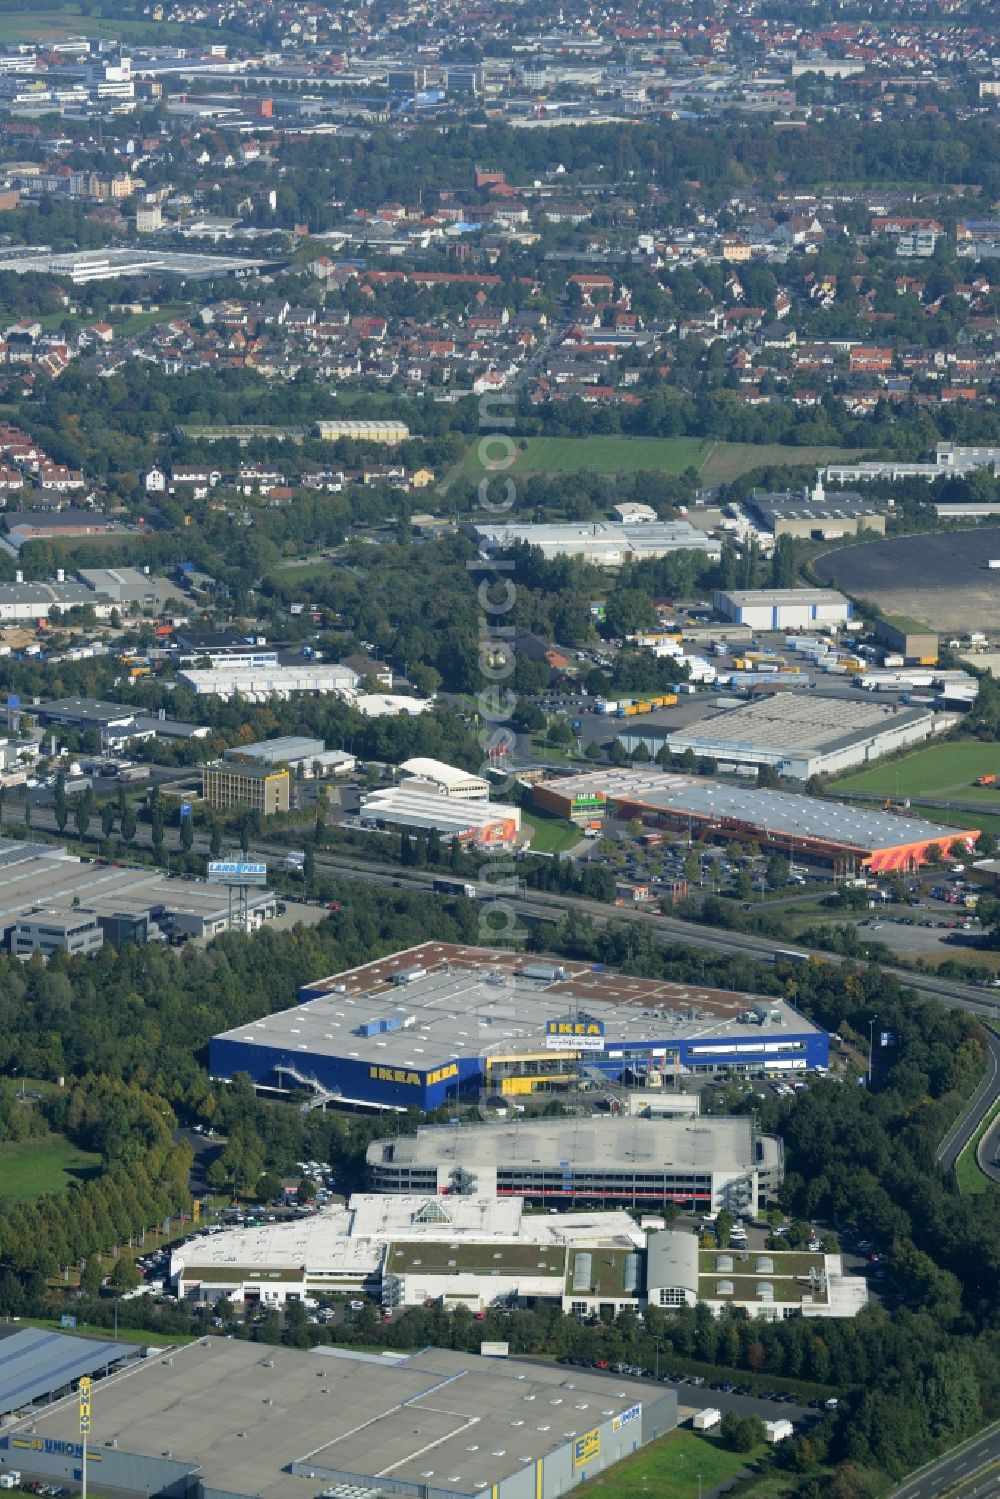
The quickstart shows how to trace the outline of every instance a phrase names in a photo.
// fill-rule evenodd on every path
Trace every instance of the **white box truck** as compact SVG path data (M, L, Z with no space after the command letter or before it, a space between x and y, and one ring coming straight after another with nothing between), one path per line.
M16 1488L20 1485L21 1475L20 1470L11 1470L0 1474L0 1489L6 1489L11 1490Z
M692 1428L697 1431L705 1432L711 1430L722 1422L721 1411L717 1408L706 1408L696 1412L692 1419Z

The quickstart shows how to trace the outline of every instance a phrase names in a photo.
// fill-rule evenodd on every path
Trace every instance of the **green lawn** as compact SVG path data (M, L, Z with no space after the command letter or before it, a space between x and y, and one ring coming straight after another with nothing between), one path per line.
M660 472L667 474L681 474L687 467L699 468L710 445L699 438L660 439L650 438L626 438L597 436L580 438L538 437L529 440L526 448L513 465L511 471L515 474L575 473L587 470L600 473ZM473 465L480 462L475 446L470 455Z
M578 1489L577 1494L609 1499L698 1499L699 1493L708 1493L762 1454L764 1447L747 1454L736 1454L725 1449L717 1437L704 1436L687 1429L679 1429L630 1457L624 1459Z
M560 818L546 816L537 810L527 812L522 810L522 826L531 829L531 849L537 852L559 854L572 850L581 840L583 835L580 829L573 824Z
M516 475L575 473L586 471L609 474L649 472L677 475L693 467L705 483L725 483L761 466L789 465L813 467L829 461L851 461L860 451L825 447L802 447L719 442L689 437L667 439L605 436L582 437L534 437L527 440L526 445L508 471ZM469 477L481 477L482 463L478 443L471 446L461 470ZM502 457L498 448L495 458Z
M973 782L980 775L994 772L1000 779L1000 746L970 741L930 745L898 760L847 776L836 782L837 791L859 791L894 797L953 796L960 800L980 802L1000 812L1000 793L997 789L976 787Z
M78 1149L60 1135L49 1135L13 1144L0 1144L0 1204L7 1205L23 1201L32 1201L44 1193L62 1191L74 1180L84 1180L97 1174L100 1164L100 1156Z
M167 22L140 21L82 14L75 5L55 6L44 9L33 9L26 5L20 12L0 14L0 43L4 44L35 40L46 40L70 35L128 40L139 43L177 43L184 37L215 41L234 40L236 34L208 27Z
M865 450L845 449L827 446L801 447L776 444L759 445L718 441L710 444L709 449L699 468L699 475L705 485L715 485L728 483L755 469L765 466L817 467L829 463L842 463L854 461L865 456Z

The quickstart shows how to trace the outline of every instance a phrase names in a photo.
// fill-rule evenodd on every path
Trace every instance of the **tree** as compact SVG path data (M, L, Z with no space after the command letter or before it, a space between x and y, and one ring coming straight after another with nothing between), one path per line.
M791 536L784 534L777 537L772 558L772 586L777 589L788 589L794 587L797 575L796 553L795 544Z
M65 775L61 771L57 778L53 795L53 810L55 823L60 834L64 832L68 819L69 811L65 788Z
M768 885L773 889L780 889L788 884L790 873L789 861L782 855L775 853L770 856L767 862L766 875Z
M182 818L180 826L180 844L182 849L185 853L189 853L192 849L194 838L194 833L193 818L190 813Z
M78 834L81 839L85 838L89 827L90 819L90 807L85 797L75 798L74 813L74 821Z
M313 1179L303 1176L300 1181L297 1188L297 1199L300 1205L304 1205L314 1200L317 1188L316 1183Z
M281 1182L279 1177L272 1172L265 1172L259 1179L256 1185L256 1193L258 1200L264 1203L274 1202L278 1197L281 1191Z
M122 841L128 846L134 841L137 828L137 818L133 803L126 803L121 815L120 829Z
M127 1291L136 1289L141 1281L141 1276L133 1260L122 1255L116 1262L111 1273L111 1284L116 1290Z
M210 857L214 860L218 860L222 852L223 838L223 832L221 824L217 821L213 820L210 831L209 845Z
M101 811L101 820L102 836L106 839L110 838L114 830L116 819L116 809L113 802L108 801L103 804Z
M763 1422L756 1416L742 1416L734 1411L729 1411L723 1416L720 1429L720 1434L723 1444L732 1451L740 1453L748 1453L763 1442L764 1438Z
M304 851L303 872L303 877L306 885L311 885L315 879L316 871L316 865L314 848L311 845L307 845Z
M685 879L691 882L697 882L701 877L701 862L697 852L692 846L687 852L684 859L683 870Z

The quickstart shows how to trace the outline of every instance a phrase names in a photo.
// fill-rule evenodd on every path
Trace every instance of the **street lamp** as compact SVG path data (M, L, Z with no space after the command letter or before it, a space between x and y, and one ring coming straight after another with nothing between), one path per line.
M867 1087L871 1088L872 1079L873 1057L873 1028L878 1019L877 1014L869 1019L869 1039Z
M661 1337L654 1338L655 1354L654 1376L657 1381L659 1380L659 1357Z

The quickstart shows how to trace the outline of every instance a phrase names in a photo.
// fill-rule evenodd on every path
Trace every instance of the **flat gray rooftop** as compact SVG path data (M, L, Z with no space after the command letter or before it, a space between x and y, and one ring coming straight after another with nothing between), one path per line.
M623 801L660 811L749 824L773 834L825 840L865 852L932 840L946 845L969 831L935 823L920 818L894 815L875 808L868 809L788 791L748 787L667 772L622 770L613 772L594 771L553 783L558 794L567 796L594 791L603 792L610 801Z
M375 1488L380 1476L472 1495L517 1472L583 1432L639 1402L646 1404L663 1393L637 1381L615 1381L587 1372L429 1349L398 1362L342 1355L332 1357L212 1337L141 1364L97 1387L93 1408L93 1447L116 1441L120 1450L159 1459L168 1451L174 1462L190 1462L207 1489L271 1499L314 1499L324 1469L348 1472ZM78 1440L76 1398L33 1418L36 1434L43 1439ZM288 1473L291 1463L304 1464L316 1477Z
M369 1162L378 1163L387 1147L393 1165L433 1166L460 1165L473 1172L511 1165L557 1169L567 1161L575 1171L586 1169L628 1172L632 1169L674 1170L704 1174L750 1171L756 1164L755 1142L759 1140L753 1120L747 1117L696 1119L657 1116L525 1120L460 1127L424 1126L415 1134L376 1142L369 1148Z
M151 907L163 906L170 912L217 922L228 914L228 896L224 888L199 880L173 879L160 870L80 862L56 846L0 844L0 932L33 907L71 911L75 899L79 909L103 915L143 913ZM251 908L270 899L266 891L255 891L247 896Z
M779 1000L766 999L767 1012L779 1011L780 1021L746 1019L757 996L607 973L590 965L547 959L519 960L484 949L427 943L303 988L298 1006L234 1027L216 1039L426 1071L460 1056L533 1054L546 1045L545 1026L577 1009L588 1010L604 1024L606 1043L668 1038L760 1036L814 1030L808 1021ZM408 983L392 983L393 975L408 970L415 976ZM396 1029L360 1033L381 1021L389 1021Z
M776 693L737 707L712 720L703 730L680 730L671 736L671 743L681 747L711 745L721 753L745 753L760 749L791 754L828 753L893 732L933 716L924 708L879 703L861 698Z
M0 1414L24 1409L36 1400L42 1400L61 1391L81 1377L94 1374L118 1362L135 1356L139 1350L135 1345L104 1340L100 1341L74 1337L42 1329L26 1328L8 1337L0 1338Z

